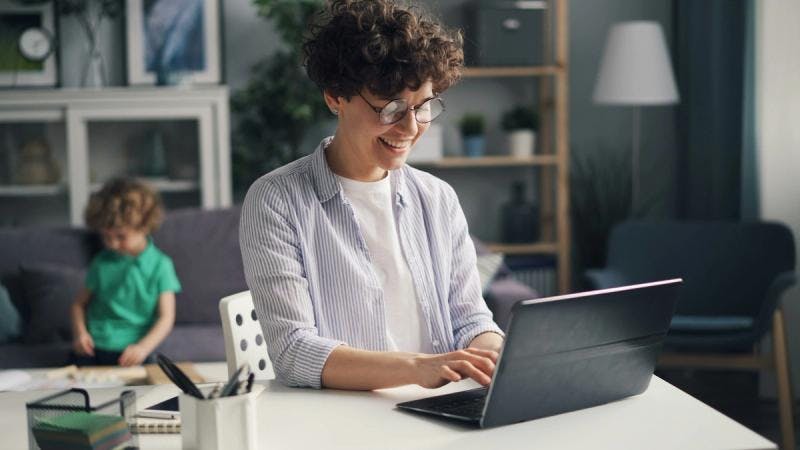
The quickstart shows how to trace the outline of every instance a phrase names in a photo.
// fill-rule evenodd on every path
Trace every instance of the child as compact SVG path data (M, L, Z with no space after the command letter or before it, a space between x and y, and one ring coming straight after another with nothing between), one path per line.
M149 235L160 223L163 212L159 196L154 190L139 181L128 179L115 179L104 185L100 191L92 195L85 212L85 220L88 227L100 233L105 249L93 258L86 276L85 287L77 296L71 308L73 328L73 363L80 365L114 365L129 366L142 364L171 331L175 316L175 295L181 288L171 259L155 247Z

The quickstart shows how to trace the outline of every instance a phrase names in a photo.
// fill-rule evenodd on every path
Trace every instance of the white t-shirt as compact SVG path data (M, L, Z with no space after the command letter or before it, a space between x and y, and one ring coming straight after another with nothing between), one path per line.
M422 320L422 315L410 272L401 250L393 209L393 194L389 175L377 182L362 182L337 176L347 198L351 204L370 253L374 269L382 286L385 305L389 350L432 353L432 348L428 331Z

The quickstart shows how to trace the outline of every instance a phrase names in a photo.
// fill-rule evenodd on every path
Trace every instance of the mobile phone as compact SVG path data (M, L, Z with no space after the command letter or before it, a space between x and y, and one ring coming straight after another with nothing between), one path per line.
M151 406L138 412L136 416L141 417L164 419L175 419L180 417L178 397L176 396Z

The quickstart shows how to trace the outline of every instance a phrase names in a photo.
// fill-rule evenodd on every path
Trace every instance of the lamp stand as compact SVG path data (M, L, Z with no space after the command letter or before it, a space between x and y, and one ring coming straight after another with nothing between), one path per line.
M630 215L633 216L636 214L636 209L639 203L640 189L640 182L639 178L640 168L640 151L639 147L640 141L640 106L633 106L633 113L632 140L631 171L631 183L632 187L631 200L631 208Z

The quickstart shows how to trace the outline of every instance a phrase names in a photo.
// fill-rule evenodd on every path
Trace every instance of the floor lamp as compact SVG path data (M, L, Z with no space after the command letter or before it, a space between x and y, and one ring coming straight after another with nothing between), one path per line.
M599 104L633 106L632 156L631 179L632 187L632 214L637 208L640 195L639 173L640 169L640 106L666 105L678 103L679 97L667 48L660 24L650 21L632 21L618 23L612 26L607 38L593 95L594 102Z

